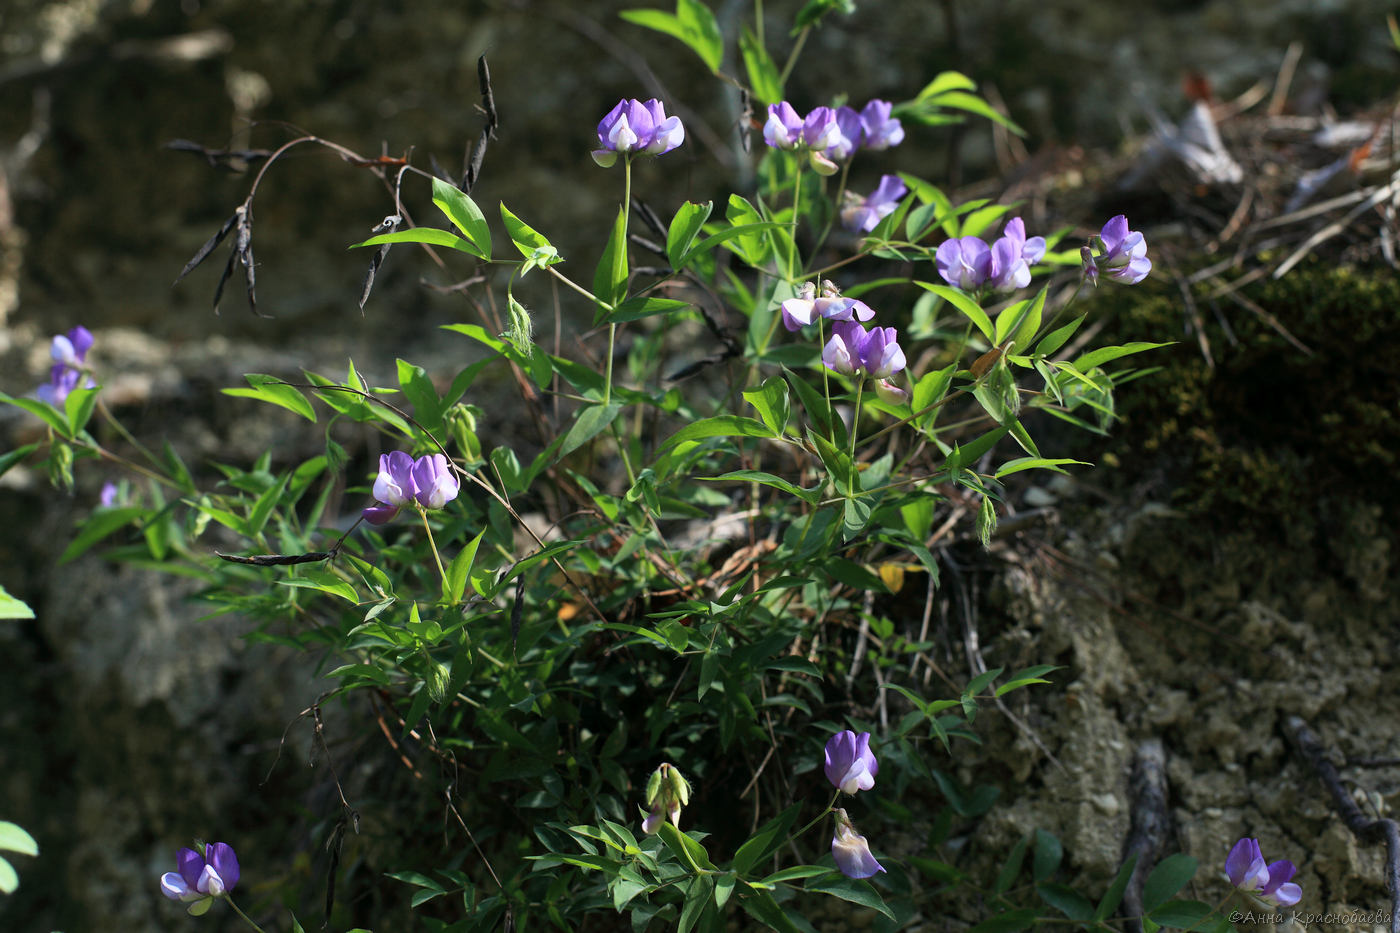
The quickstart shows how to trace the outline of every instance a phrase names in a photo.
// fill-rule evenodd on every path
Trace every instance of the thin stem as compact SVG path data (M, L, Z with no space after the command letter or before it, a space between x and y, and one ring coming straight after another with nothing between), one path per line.
M265 933L265 931L242 911L233 900L232 897L226 894L224 898L228 903L231 909L251 927L259 933Z
M778 84L784 88L809 35L813 26L809 25L802 29L778 79Z
M616 322L609 322L608 347L605 366L605 387L603 399L604 407L610 403L613 374L613 363L617 326ZM625 251L627 242L627 230L630 219L631 157L629 152L624 161L623 234L619 248Z
M427 518L425 509L415 501L414 505L422 520L427 533L430 545L440 577L444 584L446 583L446 576L440 556L434 540L430 525Z
M825 808L811 821L792 835L789 841L794 841L824 819L829 814L832 812L835 804L838 800L840 795L839 789Z
M840 213L842 200L847 187L848 173L854 158L853 156L846 158L843 164L837 192L833 201L834 209L828 217L825 225L812 250L814 258L820 254L821 249L830 233L836 219Z
M856 441L858 430L864 379L859 377L856 387L855 401L850 434L850 456L852 460L852 469L855 470ZM855 489L854 476L853 478L852 488Z
M799 158L796 162L792 209L793 213L792 232L792 249L788 257L788 267L787 274L789 283L795 283L797 272L799 267L797 242L802 172L802 163Z

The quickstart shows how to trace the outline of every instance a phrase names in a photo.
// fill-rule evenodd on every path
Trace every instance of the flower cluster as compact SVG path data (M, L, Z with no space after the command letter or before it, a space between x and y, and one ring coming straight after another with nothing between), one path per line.
M373 495L379 504L364 509L363 517L372 524L381 525L391 520L402 506L415 502L425 509L439 509L458 495L460 484L443 454L426 455L416 460L400 450L380 456L379 472L373 487Z
M877 761L869 747L870 733L864 732L857 735L848 729L831 737L826 744L824 770L826 777L841 793L852 794L873 788L875 777L879 770ZM836 823L832 844L832 855L841 873L855 879L867 878L885 870L871 852L866 838L858 833L844 809L833 808Z
M979 237L971 236L949 239L939 246L935 254L935 262L939 273L947 283L970 293L986 287L995 290L1011 290L1027 286L1031 279L1030 266L1040 261L1046 250L1045 238L1038 236L1027 239L1023 220L1017 216L1007 223L1002 236L990 245Z
M803 283L797 296L781 303L782 322L789 331L796 331L821 319L833 321L832 335L822 350L822 361L829 369L847 375L869 376L876 380L876 390L881 398L893 404L900 404L909 394L890 381L891 377L906 367L906 358L897 341L897 333L894 327L877 327L867 330L860 322L872 320L875 311L862 301L842 297L833 282L822 280L820 294L812 283Z
M813 168L824 175L836 172L836 162L848 159L859 149L882 150L898 144L904 139L904 132L901 122L891 116L892 106L888 101L872 100L859 112L848 106L834 108L819 106L803 117L786 101L770 105L763 133L766 145L786 151L805 150L810 151Z
M77 387L84 369L86 357L94 341L93 335L84 327L80 325L73 328L65 335L54 336L50 350L54 363L50 372L49 382L37 388L37 396L40 400L55 406L62 406L70 392ZM89 376L84 383L84 388L93 388L96 384Z
M689 803L691 787L674 765L664 762L658 766L649 779L646 791L647 814L642 823L643 832L650 835L658 832L663 822L668 818L673 825L678 827L681 808Z
M684 128L678 116L667 116L659 99L650 99L644 103L634 99L623 99L598 123L597 132L600 148L592 152L593 160L602 167L612 167L620 153L630 156L635 153L661 155L676 148L685 140Z
M1297 869L1290 860L1280 860L1266 865L1258 840L1251 838L1241 838L1230 851L1225 864L1226 874L1232 885L1241 891L1252 894L1275 907L1288 907L1298 903L1301 897L1301 887L1291 881Z
M1084 279L1096 286L1100 270L1105 270L1107 275L1125 284L1136 284L1146 278L1152 267L1151 259L1147 258L1145 240L1142 233L1130 230L1125 215L1115 216L1105 223L1097 237L1101 249L1096 256L1092 243L1081 248L1081 260Z
M814 283L805 283L801 286L797 297L784 301L781 305L782 320L787 330L793 332L813 323L819 318L835 321L870 320L874 315L874 310L861 301L842 297L834 284L828 280L822 280L820 296Z
M181 848L177 854L177 871L164 873L160 880L161 891L167 898L192 903L189 912L197 916L206 912L212 904L212 900L224 896L235 887L240 877L240 869L237 857L232 847L224 842L205 845L203 854L191 848Z
M868 232L874 229L883 218L894 212L899 202L907 192L907 187L897 175L882 175L879 185L875 191L864 197L850 191L843 192L843 205L840 213L842 225L851 232Z

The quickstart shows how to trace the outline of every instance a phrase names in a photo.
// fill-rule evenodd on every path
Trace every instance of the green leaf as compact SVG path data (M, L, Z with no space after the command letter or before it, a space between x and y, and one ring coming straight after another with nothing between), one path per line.
M997 479L1028 469L1047 469L1067 475L1067 471L1058 468L1061 464L1073 464L1091 466L1089 463L1068 458L1056 458L1052 459L1032 457L1023 457L1005 463L994 473Z
M708 875L701 875L692 879L687 886L687 892L677 927L677 933L688 933L699 920L704 910L708 907L713 891L713 880Z
M1212 913L1212 907L1204 902L1190 900L1171 900L1148 912L1152 921L1164 927L1178 927L1184 929L1195 928Z
M1082 313L1080 316L1051 332L1039 341L1033 349L1033 353L1037 355L1048 356L1054 353L1069 340L1088 316Z
M662 821L659 832L663 842L679 860L687 864L697 873L716 870L702 845L667 821Z
M423 368L398 358L396 363L399 385L405 396L413 406L413 418L426 432L435 433L442 427L442 415L439 398L435 387Z
M566 435L558 453L558 458L562 459L605 429L613 422L623 407L621 403L613 402L607 405L595 404L583 410Z
M12 450L0 456L0 477L15 465L26 458L40 447L40 443L31 443Z
M443 329L461 333L483 344L500 353L504 353L508 345L506 341L502 340L486 331L482 326L475 324L452 324L450 325L443 325Z
M470 242L446 230L432 227L417 227L409 229L391 232L374 236L361 242L350 245L350 249L386 244L409 243L419 243L450 248L474 255L479 255L478 249Z
M1071 920L1081 923L1087 923L1092 919L1093 907L1090 901L1082 894L1067 885L1059 884L1039 884L1036 889L1041 898L1048 904L1063 913Z
M277 482L270 485L257 499L249 511L246 528L246 535L255 538L260 535L274 509L277 505L291 475L284 473Z
M1144 884L1143 893L1143 910L1150 914L1174 896L1190 879L1195 873L1198 863L1194 857L1179 853L1165 858L1155 866Z
M7 403L36 415L62 436L69 437L69 426L65 415L53 406L35 399L17 398L0 391L0 402Z
M1004 346L1009 338L1013 346L1020 348L1026 347L1034 337L1040 326L1045 302L1048 289L1048 285L1041 288L1034 298L1021 301L1003 310L997 318L995 343L1000 346Z
M733 874L723 874L715 878L714 900L717 908L722 910L731 896L737 880Z
M952 90L975 90L976 84L972 79L958 72L949 70L942 72L920 90L915 101L923 101Z
M281 585L293 588L310 589L328 593L354 604L359 604L359 598L354 586L330 572L322 570L303 570L300 577L277 581Z
M822 866L810 865L800 865L781 870L762 879L761 884L771 886L788 881L830 874L830 869Z
M1042 882L1049 878L1058 868L1063 858L1063 848L1059 840L1052 834L1038 828L1035 832L1035 848L1033 862L1033 879L1037 882Z
M740 904L748 914L771 930L779 931L779 933L800 933L799 929L778 904L769 891L765 890L753 889L753 893L742 898Z
M593 292L601 314L611 311L625 294L628 275L628 265L626 244L628 207L620 207L611 233L595 272Z
M71 391L65 400L63 408L70 427L70 436L75 436L85 428L95 408L101 386L91 388L76 388Z
M1018 135L1025 136L1025 131L1016 123L990 106L985 100L973 94L960 91L951 91L935 96L924 103L931 108L948 108L966 111L986 118L1005 127Z
M750 481L778 489L811 504L815 504L820 499L820 486L808 491L789 481L763 471L740 470L731 472L715 477L697 477L703 481L715 482L724 481Z
M768 438L773 436L768 427L761 422L746 417L731 415L720 415L689 424L672 435L659 446L658 451L663 451L687 441L695 441L712 437L746 436Z
M1106 920L1115 913L1121 902L1136 865L1138 856L1134 854L1127 859L1121 867L1095 910L1093 920L1100 922Z
M993 886L993 892L997 894L1004 894L1012 886L1020 872L1030 839L1028 835L1019 839L1009 854L998 875Z
M867 881L852 879L836 873L832 873L826 877L810 881L804 886L806 891L816 893L823 893L875 910L894 921L894 915L881 896Z
M995 696L1000 697L1012 691L1029 685L1051 683L1043 678L1045 674L1061 668L1054 665L1036 665L1013 674L1008 682L997 687L994 692Z
M94 545L119 529L142 518L147 514L145 509L138 507L124 507L97 511L82 525L79 533L63 552L59 559L60 565L75 559Z
M685 268L690 248L713 209L713 201L698 203L686 201L677 211L668 230L666 247L667 257L673 269L680 271Z
M994 329L991 321L987 315L973 299L960 290L947 285L919 281L915 284L942 297L967 317L983 334L989 341L993 341Z
M492 245L489 227L481 210L468 195L446 181L435 177L432 179L433 201L466 238L474 248L467 250L482 259L489 261L491 257Z
M765 47L759 41L746 23L739 38L739 46L748 77L750 90L755 101L765 106L779 103L783 98L783 83L778 69Z
M799 812L801 804L794 804L765 824L737 850L732 863L733 870L741 875L746 874L752 868L763 861L781 846L787 833Z
M0 893L7 894L12 894L17 888L19 884L18 874L7 860L0 856Z
M481 532L459 551L449 566L442 587L443 601L449 605L456 605L462 601L471 569L478 549L487 529L483 528Z
M782 437L790 415L790 404L787 385L781 376L770 376L759 386L743 391L744 398L755 407L764 423L770 428L774 437Z
M563 261L556 248L542 235L522 221L501 202L500 213L508 234L514 244L528 262L522 267L522 275L531 268L548 266Z
M25 602L13 596L0 585L0 620L27 619L35 618L33 611ZM0 822L0 848L5 848L4 841L4 828L7 824Z
M853 14L856 8L853 0L808 0L796 17L794 32L809 26L816 25L828 14L832 12L840 12L847 15Z
M17 824L7 821L0 821L0 850L15 852L22 855L37 856L39 852L37 843L29 833ZM2 595L4 589L0 589Z
M1073 365L1080 373L1086 373L1091 369L1104 363L1129 355L1170 345L1169 343L1133 342L1121 346L1105 347L1090 352L1073 361Z
M605 319L610 323L619 323L638 320L650 316L674 313L691 308L692 304L684 301L646 296L637 296L619 303Z
M678 0L675 15L661 11L646 9L625 10L619 14L622 19L669 35L681 41L695 52L712 72L718 72L722 63L723 39L714 15L700 0Z
M226 388L222 390L223 394L238 397L247 397L285 408L315 423L316 415L311 405L298 389L287 384L282 379L270 375L253 373L244 375L251 388Z

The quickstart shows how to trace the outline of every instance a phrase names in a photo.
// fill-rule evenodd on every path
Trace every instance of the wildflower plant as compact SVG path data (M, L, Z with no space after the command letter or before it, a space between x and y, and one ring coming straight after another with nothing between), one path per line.
M911 673L922 646L888 608L906 572L939 581L935 516L957 499L990 535L1011 475L1078 465L1041 447L1032 432L1051 417L1096 432L1112 420L1114 387L1136 372L1120 361L1161 344L1074 348L1083 309L1050 303L1049 278L1088 257L1124 285L1140 282L1150 268L1144 239L1115 217L1090 242L1061 231L1032 236L1015 205L953 198L897 160L905 138L972 115L1016 126L987 106L966 77L947 71L908 101L845 106L834 83L830 100L799 111L783 94L807 34L843 3L807 3L785 66L771 57L759 19L740 33L736 71L713 13L701 0L680 0L675 11L630 10L624 20L672 36L764 109L756 192L674 204L651 203L632 167L687 144L675 101L625 99L574 130L611 185L618 212L599 226L592 278L578 277L549 238L548 218L523 218L505 204L480 206L470 193L497 117L482 63L484 127L468 177L459 185L402 161L366 159L313 135L290 140L263 164L244 202L184 270L189 273L230 234L253 301L252 204L262 177L294 146L323 146L390 182L396 210L361 247L371 258L361 303L393 245L427 244L503 293L507 317L466 309L444 335L482 358L440 374L399 359L388 379L360 373L252 374L226 394L279 408L324 439L324 453L293 463L270 451L248 466L222 465L213 483L174 450L99 441L89 430L100 389L82 380L91 334L56 338L49 391L36 398L0 397L44 420L49 437L1 456L0 467L45 458L57 483L73 486L75 462L98 459L127 471L120 498L93 512L64 557L116 540L113 557L197 576L205 604L247 619L254 642L302 654L336 683L332 695L366 736L429 757L441 771L415 770L415 797L339 802L346 811L375 808L429 841L448 833L452 855L427 842L375 867L402 883L426 930L583 929L594 916L627 914L633 929L722 930L737 911L774 930L805 930L811 902L831 896L876 910L891 930L922 909L915 880L976 883L938 855L954 820L976 820L994 804L995 790L949 777L987 701L1047 680L1054 666L986 670L933 700ZM1118 908L1133 862L1096 901L1056 880L1060 843L1043 831L1019 842L984 897L998 930L1026 929L1050 917L1100 929ZM583 354L552 353L539 341L514 288L525 275L550 278L564 308L592 316ZM161 888L175 899L226 897L239 878L231 848L184 851ZM1195 870L1178 856L1150 874L1148 919L1160 927L1197 909L1172 898ZM514 383L526 437L498 437L483 429L482 386ZM879 680L855 676L845 629L864 623L878 636ZM662 361L695 331L707 332L716 353L679 369ZM899 820L924 832L921 848L901 849L883 831ZM1035 845L1033 884L1015 886L1030 844ZM877 704L896 714L877 727L870 717ZM861 807L859 833L840 800ZM404 227L403 201L425 225ZM743 529L717 538L715 518Z

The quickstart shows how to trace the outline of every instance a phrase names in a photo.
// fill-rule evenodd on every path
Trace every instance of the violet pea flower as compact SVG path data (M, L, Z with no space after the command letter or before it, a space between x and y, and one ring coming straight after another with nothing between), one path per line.
M900 121L891 117L892 105L886 101L875 99L868 102L861 112L860 116L864 134L863 148L874 150L882 150L899 144L904 139L904 130Z
M1031 280L1030 265L1037 263L1045 255L1046 246L1044 238L1039 236L1027 239L1023 219L1017 216L1007 223L1002 237L991 245L991 260L988 270L988 284L997 289L1009 290L1028 286Z
M860 114L851 107L843 105L835 110L836 134L824 153L827 158L834 161L840 161L848 158L861 147L864 135Z
M1290 860L1279 860L1268 865L1267 869L1269 880L1258 893L1261 898L1281 908L1296 905L1301 898L1301 887L1290 881L1296 872L1296 868Z
M860 790L870 790L874 785L874 779L879 770L877 760L869 748L870 732L863 732L857 735L849 729L831 737L825 747L824 773L832 784L842 792L853 795Z
M395 451L380 456L379 471L373 486L373 495L379 504L364 509L363 517L373 525L384 525L395 516L400 508L414 500L417 490L413 474L415 462L409 454L401 451Z
M87 354L94 342L92 332L78 324L65 335L57 335L52 340L50 354L54 362L50 372L49 382L38 387L36 394L39 400L58 407L62 406L70 392L78 386ZM89 376L83 385L87 388L93 388L96 384Z
M875 327L870 330L860 349L862 367L867 374L876 379L886 379L905 368L906 358L897 341L897 330L893 327ZM867 743L869 734L863 734Z
M445 456L439 453L419 458L413 465L411 473L415 491L413 496L424 508L439 509L457 497L460 485Z
M855 321L839 321L833 324L831 337L823 348L822 355L823 362L829 369L847 375L854 375L862 365L861 356L864 345L868 338L868 333L862 325Z
M938 247L935 254L935 264L940 275L948 284L969 292L977 290L987 282L991 263L991 249L979 238L970 236L947 240Z
M793 150L802 145L804 122L787 100L777 104L769 105L768 116L763 132L765 143L771 147L784 150Z
M1098 268L1109 276L1126 284L1137 284L1149 274L1152 264L1146 253L1145 239L1141 233L1130 230L1125 215L1119 214L1106 222L1099 235L1105 251L1097 260Z
M1082 280L1095 287L1098 283L1098 267L1092 249L1088 244L1080 248Z
M623 99L598 123L597 132L600 148L592 152L593 160L602 167L612 167L619 153L628 154L636 153L659 155L671 151L684 141L684 129L678 116L667 117L660 100L650 99L644 103L634 99Z
M883 218L894 212L908 189L898 175L882 175L878 188L868 196L862 197L848 190L844 195L844 204L841 210L841 222L844 227L853 232L868 232L874 229Z
M858 300L841 297L835 286L828 281L823 283L822 295L817 298L815 285L805 282L799 289L798 296L784 301L781 306L783 324L788 331L794 332L814 322L818 317L835 321L848 321L854 319L865 321L874 317L874 311L866 304Z
M1262 855L1258 839L1241 838L1230 851L1225 864L1227 876L1234 887L1244 891L1252 891L1261 889L1269 881L1269 873Z
M208 901L225 895L235 887L240 877L240 867L233 847L221 842L205 845L203 854L191 848L181 848L177 854L177 871L164 873L160 880L161 893L168 898L185 902L206 901L202 909L191 907L191 913L202 913L209 908Z
M857 833L845 810L837 808L832 811L836 818L836 825L832 845L832 856L839 870L848 877L855 879L865 879L885 870L875 858L871 852L866 838Z

